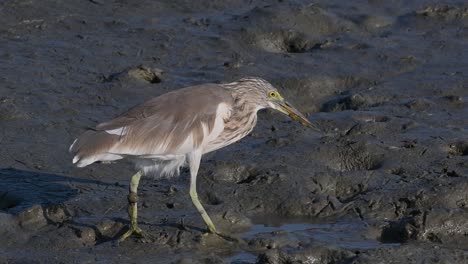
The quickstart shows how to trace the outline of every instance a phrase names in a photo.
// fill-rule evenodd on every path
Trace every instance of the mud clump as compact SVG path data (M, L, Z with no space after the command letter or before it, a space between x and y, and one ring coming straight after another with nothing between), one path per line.
M98 238L99 239L104 241L109 240L115 239L124 227L122 223L120 223L110 220L105 220L97 225L96 228L96 234Z
M146 82L152 84L160 83L162 80L162 76L164 72L163 70L156 68L152 68L145 66L142 65L122 71L103 78L103 82L111 82L115 80L119 80L125 82L130 80L134 80Z
M384 155L377 149L373 145L368 143L356 142L348 142L337 148L330 148L326 151L328 159L328 165L332 168L339 171L374 170L380 168L384 160Z
M261 264L274 264L281 263L279 264L294 263L306 263L312 260L318 263L345 263L352 260L355 255L356 254L350 251L335 249L337 250L330 249L325 247L315 246L310 246L305 249L291 252L275 249L270 250L263 254L259 256L256 263Z
M18 219L19 225L23 228L27 230L36 230L47 225L47 219L45 218L44 211L42 207L38 205L36 205L23 211L18 215Z
M416 239L418 235L417 231L418 231L413 220L411 219L401 219L400 221L392 222L382 230L381 238L380 238L382 242L387 243L402 243L406 242L411 239Z
M128 75L133 78L142 80L147 81L147 82L152 84L156 83L160 83L162 81L162 77L163 71L159 69L146 67L144 66L139 66L136 68L128 70Z
M424 227L421 231L420 237L423 240L444 244L450 244L454 245L468 242L468 238L466 236L468 233L468 225L466 221L467 213L462 209L454 209L450 210L444 209L434 209L436 210L429 211L426 216L426 220L424 223Z
M357 110L363 108L365 108L372 104L369 100L370 99L360 94L351 94L347 95L339 96L323 104L320 110L324 112L333 112L349 110Z
M220 182L233 182L238 184L242 184L249 183L256 179L260 172L253 166L248 166L235 163L218 163L215 167L211 174L211 178L215 181Z
M468 7L444 5L432 5L420 10L416 11L417 16L430 17L438 18L451 19L459 19L464 18L468 16Z
M455 155L464 156L468 155L468 142L466 141L459 141L449 144L449 150L450 154Z
M267 6L262 8L258 6L246 12L242 15L234 17L236 21L240 21L251 24L255 23L258 27L254 28L249 27L247 33L248 37L253 39L254 45L265 51L275 53L305 53L320 49L327 49L334 46L334 41L329 38L330 35L346 31L353 27L352 23L342 19L328 12L317 5L303 6L296 6L293 4L287 6L283 6L280 13L274 12ZM270 28L274 28L273 32Z
M96 234L95 230L89 227L85 227L77 231L77 235L82 241L84 245L91 245L95 244L96 240Z
M463 106L464 102L464 101L463 97L456 95L447 95L440 98L442 99L446 102L447 102L452 105L459 106Z
M56 224L60 224L69 219L69 214L63 206L59 205L54 205L46 208L44 214L47 220L52 223Z
M257 45L265 50L269 52L275 52L298 53L302 53L311 51L313 49L317 49L322 47L322 44L318 43L313 43L313 41L308 39L305 35L297 32L282 31L275 33L270 33L270 34L257 37Z
M412 110L417 111L425 111L429 110L433 107L434 103L426 99L415 99L405 104L405 106Z

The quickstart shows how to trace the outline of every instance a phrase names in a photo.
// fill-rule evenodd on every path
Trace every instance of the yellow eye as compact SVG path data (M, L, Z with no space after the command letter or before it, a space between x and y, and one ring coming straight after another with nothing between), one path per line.
M269 96L270 98L274 98L278 97L278 93L274 92L276 91L271 91L270 93L269 91Z

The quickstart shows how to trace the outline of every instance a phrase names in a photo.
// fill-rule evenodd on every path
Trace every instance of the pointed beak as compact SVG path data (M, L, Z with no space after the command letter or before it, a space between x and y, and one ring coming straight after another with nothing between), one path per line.
M277 107L276 109L281 112L287 115L294 120L297 121L304 126L318 130L318 128L311 123L307 118L294 107L289 104L288 102L284 101L277 103Z

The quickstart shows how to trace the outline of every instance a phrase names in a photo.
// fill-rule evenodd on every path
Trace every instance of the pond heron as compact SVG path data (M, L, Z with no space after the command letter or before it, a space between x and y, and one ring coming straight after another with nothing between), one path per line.
M137 205L138 199L137 190L141 176L150 173L163 177L177 175L181 167L188 165L191 177L189 194L193 203L202 217L210 232L221 235L218 231L199 200L196 189L196 181L202 155L234 143L249 134L256 124L258 111L267 108L278 110L307 127L313 127L306 117L288 103L270 83L260 78L247 77L231 83L198 85L173 91L154 98L139 105L110 121L99 124L94 129L86 131L74 141L69 150L74 154L73 163L80 167L84 167L96 162L110 162L122 159L131 159L136 165L138 171L131 179L128 196L130 224L129 230L120 237L119 242L133 234L144 235L137 222Z

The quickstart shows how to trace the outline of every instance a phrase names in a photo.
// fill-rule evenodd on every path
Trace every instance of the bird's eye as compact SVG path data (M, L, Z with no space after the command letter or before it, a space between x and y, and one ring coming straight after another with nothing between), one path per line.
M273 91L271 91L270 93L269 91L269 96L270 98L274 98L277 97L277 93Z

